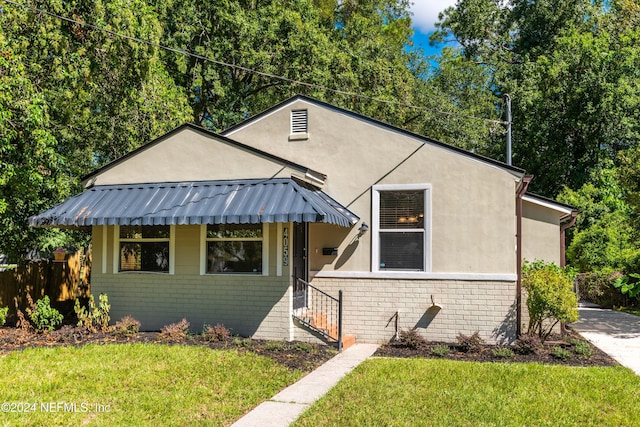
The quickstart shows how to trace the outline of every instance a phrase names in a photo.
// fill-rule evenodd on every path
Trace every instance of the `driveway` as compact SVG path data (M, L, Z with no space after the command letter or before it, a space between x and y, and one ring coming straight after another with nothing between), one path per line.
M590 308L579 308L580 319L570 326L599 348L615 359L622 365L631 369L640 376L640 317L610 309Z

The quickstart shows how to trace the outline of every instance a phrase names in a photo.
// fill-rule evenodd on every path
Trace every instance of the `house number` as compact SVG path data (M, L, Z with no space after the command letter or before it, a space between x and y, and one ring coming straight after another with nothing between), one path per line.
M288 266L289 260L289 238L288 227L284 227L283 232L283 266Z

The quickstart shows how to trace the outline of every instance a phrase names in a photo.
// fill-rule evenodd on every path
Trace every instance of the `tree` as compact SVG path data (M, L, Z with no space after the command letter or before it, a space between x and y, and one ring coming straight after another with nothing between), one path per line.
M616 271L636 271L640 264L640 248L632 224L633 206L627 203L628 191L624 184L626 180L620 180L620 171L612 161L605 161L600 168L591 172L590 181L576 191L565 187L558 197L560 201L576 207L580 212L575 227L569 230L571 234L567 251L568 263L582 272L599 272L607 274Z
M396 105L394 101L412 103L414 85L424 63L405 49L411 33L408 2L383 0L365 2L326 0L320 1L302 0L284 3L276 0L256 1L195 2L187 0L165 2L160 10L161 19L166 25L163 44L199 55L199 57L170 54L165 55L167 67L177 83L186 89L193 112L193 121L218 132L299 92L395 124L401 124L408 115L407 110ZM322 88L327 88L366 96L349 96ZM386 104L365 98L371 97L392 101ZM297 83L306 82L313 86Z
M39 10L11 5L3 5L0 21L0 40L2 44L3 62L0 66L2 85L2 157L0 217L1 229L0 252L10 254L15 258L24 258L30 250L44 251L77 240L77 236L68 236L58 231L27 228L27 217L38 213L80 190L79 178L90 171L173 128L190 115L188 105L159 60L157 49L150 45L137 42L52 16ZM158 42L162 29L152 8L141 1L118 1L108 2L79 0L61 3L53 1L39 2L39 8L69 17L76 21L99 25L119 33Z
M45 237L27 226L26 215L37 212L56 201L60 194L68 190L57 166L63 159L56 150L56 140L50 131L49 110L44 96L37 91L28 77L20 57L14 53L0 29L0 226L0 251L14 259L22 258L31 242Z
M532 183L532 190L555 196L564 185L577 189L587 182L591 172L605 159L615 159L617 153L637 143L639 125L637 111L640 88L630 82L636 81L640 55L637 5L627 1L611 1L605 9L601 3L588 0L575 0L564 2L514 0L508 3L495 0L463 0L442 15L434 41L444 40L452 36L459 42L464 56L488 73L487 86L497 97L509 92L513 100L513 119L514 163L538 177Z

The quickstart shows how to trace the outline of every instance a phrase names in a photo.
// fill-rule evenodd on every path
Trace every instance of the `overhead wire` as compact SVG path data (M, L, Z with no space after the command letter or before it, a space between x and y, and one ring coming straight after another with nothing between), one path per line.
M479 117L424 107L401 102L377 98L362 94L328 87L326 86L302 81L274 74L261 71L235 64L233 64L211 58L181 49L169 47L164 45L124 34L82 21L76 19L70 18L29 5L10 0L0 0L9 4L31 10L35 12L41 13L60 20L79 25L117 37L140 43L163 50L192 57L203 61L268 78L279 80L295 85L321 90L341 95L363 99L395 106L425 111L438 114L474 120L483 121L494 124L503 125L507 123L505 121Z

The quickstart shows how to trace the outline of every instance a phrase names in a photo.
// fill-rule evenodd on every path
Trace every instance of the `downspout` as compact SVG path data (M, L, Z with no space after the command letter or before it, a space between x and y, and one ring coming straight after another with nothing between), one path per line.
M522 178L521 184L517 191L516 206L517 227L516 234L516 254L517 258L516 263L517 275L516 298L516 335L518 338L521 334L522 314L522 203L523 197L527 190L529 184L534 176L528 175Z
M566 230L574 226L579 212L574 209L570 214L566 216L561 219L560 234L560 266L565 268L566 262L566 258L565 254L566 248ZM566 220L568 217L569 221L563 224L562 222Z

